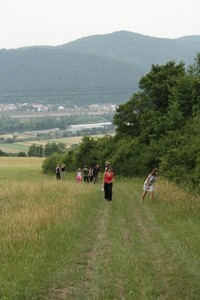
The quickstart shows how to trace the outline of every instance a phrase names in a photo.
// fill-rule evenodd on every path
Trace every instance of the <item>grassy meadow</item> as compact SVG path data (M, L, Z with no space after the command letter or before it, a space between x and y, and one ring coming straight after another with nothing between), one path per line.
M76 184L75 175L66 173L62 180L56 181L55 176L46 176L41 173L42 158L22 158L0 157L0 164L0 296L0 300L25 300L38 299L42 300L71 299L96 299L100 300L129 299L141 300L150 299L191 300L200 298L200 240L199 236L200 228L200 198L186 193L176 186L160 178L153 203L149 202L148 194L143 205L140 201L142 190L143 179L136 179L116 178L113 190L113 201L109 203L104 201L100 182L96 184Z

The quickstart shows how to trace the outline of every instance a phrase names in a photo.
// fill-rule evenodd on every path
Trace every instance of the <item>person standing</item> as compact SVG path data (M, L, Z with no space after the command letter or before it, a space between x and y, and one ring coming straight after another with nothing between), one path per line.
M144 191L143 192L141 202L143 203L145 197L148 191L149 193L150 191L150 201L151 203L154 195L154 187L159 171L156 167L156 169L152 169L154 170L149 174L144 183L143 188Z
M61 167L61 178L63 178L65 174L66 165L64 164L62 164Z
M88 178L89 176L89 182L91 183L93 179L93 170L91 166L89 169Z
M61 169L59 163L56 167L55 171L56 173L56 179L59 180L61 179Z
M87 183L85 182L89 183L89 168L88 170L87 165L85 165L83 169L83 175L84 183Z
M114 176L116 176L116 172L115 171L111 165L110 162L106 161L105 166L105 171L107 171L110 166L114 174Z
M109 166L105 172L104 171L103 180L103 186L102 186L104 189L104 196L105 200L110 201L112 201L112 191L114 178L114 174L112 168L110 167Z
M94 168L93 169L93 180L94 184L97 183L100 175L100 168L99 164L96 164Z
M82 172L81 168L78 168L76 175L77 184L78 183L82 183Z

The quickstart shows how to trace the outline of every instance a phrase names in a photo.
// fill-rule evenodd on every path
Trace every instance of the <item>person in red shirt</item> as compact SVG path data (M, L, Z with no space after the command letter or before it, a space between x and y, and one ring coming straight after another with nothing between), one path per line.
M114 173L111 167L108 167L106 171L104 172L103 179L104 196L105 200L110 201L112 201L112 190L114 178Z

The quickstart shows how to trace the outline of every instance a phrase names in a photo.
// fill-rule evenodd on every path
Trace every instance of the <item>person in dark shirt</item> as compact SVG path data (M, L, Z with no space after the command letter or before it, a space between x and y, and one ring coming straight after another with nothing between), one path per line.
M94 168L93 169L93 180L94 184L97 183L100 175L100 168L99 164L96 164Z
M88 170L87 165L85 165L83 169L83 173L84 183L87 183L85 182L89 183L89 168Z
M56 173L56 178L57 180L61 179L61 169L59 163L56 167L55 171Z

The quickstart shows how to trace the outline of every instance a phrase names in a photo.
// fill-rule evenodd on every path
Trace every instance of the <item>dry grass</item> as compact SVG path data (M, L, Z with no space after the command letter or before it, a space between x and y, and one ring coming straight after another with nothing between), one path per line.
M26 157L0 157L0 170L3 169L13 169L13 170L17 168L33 169L37 169L39 170L41 169L41 165L44 159L44 158Z
M34 241L40 239L42 230L43 228L50 229L55 224L63 223L63 221L68 222L73 212L77 211L82 202L77 201L80 195L80 190L76 189L73 183L67 183L56 182L57 185L55 189L55 180L49 179L48 180L39 178L41 179L33 184L30 184L30 181L22 181L24 182L15 181L5 184L4 188L0 190L0 206L1 210L0 229L1 234L0 237L0 242L7 244L11 242L27 240Z
M190 211L192 210L195 214L195 211L198 212L200 208L200 197L185 190L179 186L170 182L165 179L159 179L159 184L158 182L159 187L157 191L156 192L158 193L159 197L163 204L171 204L171 205L176 207L176 210Z

